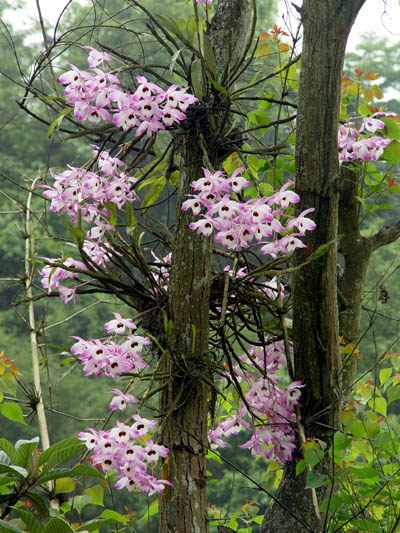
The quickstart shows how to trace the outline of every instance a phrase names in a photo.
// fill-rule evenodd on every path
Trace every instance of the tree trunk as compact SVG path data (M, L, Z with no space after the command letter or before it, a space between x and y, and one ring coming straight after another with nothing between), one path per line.
M208 527L206 485L206 463L209 383L212 378L209 361L209 304L212 239L205 238L189 229L189 223L195 220L189 211L182 212L181 206L186 194L194 193L189 183L203 177L202 166L213 166L217 168L228 154L227 148L230 126L229 99L213 92L212 88L203 83L203 94L209 108L207 114L197 120L193 118L189 129L177 139L177 147L181 154L180 187L176 211L174 242L169 289L169 318L172 323L172 331L167 341L164 369L169 375L161 401L162 428L161 443L170 449L170 453L162 468L162 478L172 481L173 486L165 488L160 498L160 533L207 533ZM231 66L239 66L248 40L251 23L251 0L219 0L216 13L208 29L209 38L215 54L217 71L224 83L229 84Z
M339 176L337 138L341 84L341 75L347 38L357 14L365 0L325 0L305 0L301 9L304 31L297 120L296 164L297 171L296 190L301 200L297 207L298 213L312 206L315 210L313 216L318 228L307 234L305 241L307 248L298 251L294 259L298 265L321 245L337 239L338 201L338 182ZM296 380L300 380L307 385L302 394L302 404L301 415L306 437L317 438L329 444L335 430L340 427L342 373L339 344L337 297L337 256L335 243L324 255L296 273L293 280L294 296L293 318L294 366ZM312 500L311 489L305 489L305 475L295 476L295 463L286 466L283 480L277 494L278 499L289 506L292 512L308 525L301 524L275 501L267 510L261 529L263 533L321 531L321 524L317 518L316 505Z

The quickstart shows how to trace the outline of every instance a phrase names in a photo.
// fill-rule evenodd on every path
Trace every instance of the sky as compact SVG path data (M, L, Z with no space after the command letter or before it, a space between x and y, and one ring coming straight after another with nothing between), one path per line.
M373 32L382 35L386 36L394 42L400 42L400 0L366 0L365 4L361 10L353 27L348 44L348 51L356 50L361 34ZM54 25L62 9L68 4L68 0L40 0L40 4L43 15L46 18L50 25ZM24 21L30 16L35 16L36 12L36 0L26 0L26 8L22 12L8 12L6 17L20 28L23 27ZM287 10L285 5L291 5L291 0L278 0L280 13L285 13ZM278 26L284 26L285 21L280 18L277 20ZM292 0L295 4L300 6L303 0ZM78 2L82 3L82 0L72 0L72 2ZM291 7L292 13L296 12Z

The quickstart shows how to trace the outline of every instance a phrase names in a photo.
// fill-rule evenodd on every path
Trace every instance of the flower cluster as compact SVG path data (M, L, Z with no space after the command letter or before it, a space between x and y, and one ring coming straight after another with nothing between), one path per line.
M90 171L83 168L70 167L61 174L57 174L50 170L51 175L54 180L54 186L42 185L41 188L48 189L42 194L45 198L51 201L50 210L60 214L67 214L72 222L76 222L79 215L82 220L95 224L97 229L91 232L91 238L100 238L104 233L105 229L115 228L104 223L104 219L110 216L104 207L109 203L113 203L121 210L127 202L135 201L135 194L131 186L137 182L136 178L128 176L123 170L125 163L116 157L112 157L107 150L99 152L96 146L92 155L96 158L97 171Z
M163 491L165 485L173 485L169 481L157 479L154 475L148 472L148 468L154 466L160 457L166 458L169 452L168 448L154 443L149 437L149 432L155 429L157 421L144 418L137 414L133 414L134 423L130 425L117 421L115 427L108 431L97 431L91 428L86 428L88 432L81 432L77 436L80 440L84 441L88 449L93 451L91 460L94 465L99 465L105 473L114 471L118 473L118 479L114 488L121 489L126 487L129 492L140 491L149 495ZM139 438L141 442L146 438L145 445L138 443Z
M129 492L137 490L150 494L162 491L166 485L172 485L169 481L159 480L147 471L149 466L155 465L160 457L167 458L169 450L165 447L154 443L148 434L156 429L156 421L146 419L136 413L131 417L135 420L131 426L117 420L116 426L107 431L97 431L91 428L87 428L87 432L78 433L78 438L86 443L87 448L93 452L91 459L94 465L99 465L104 472L116 471L119 475L115 488L120 489L126 487ZM124 372L139 372L148 366L141 356L142 348L151 343L149 338L133 334L136 327L132 319L125 319L118 313L114 313L114 319L106 323L104 327L109 335L126 335L126 340L120 344L109 339L104 342L98 339L91 339L86 341L78 337L71 337L77 340L70 350L73 355L79 354L81 362L84 366L83 372L85 376L93 374L97 376L104 374L109 377L114 378ZM130 404L138 403L138 399L128 393L124 393L117 388L109 391L114 395L110 403L110 411L119 410L123 413Z
M298 237L304 235L305 231L315 229L316 225L312 220L305 216L315 210L311 208L306 210L296 217L291 219L285 228L279 219L290 204L299 202L299 196L294 192L287 189L294 183L291 181L285 184L281 189L270 196L241 202L232 198L250 183L239 174L244 168L239 168L230 176L226 176L222 171L218 171L213 174L207 169L203 167L204 177L192 182L191 186L197 193L183 203L182 210L191 209L194 215L201 215L201 219L189 225L190 228L207 237L214 233L214 240L230 250L239 251L250 246L254 240L263 245L260 252L276 257L277 252L291 253L297 248L305 246ZM202 207L207 211L201 214ZM296 227L297 231L288 233ZM273 238L268 243L264 240ZM277 236L284 233L282 237Z
M136 326L131 319L122 319L120 314L114 313L115 319L105 324L104 327L109 335L124 335L127 328L129 331L125 341L121 343L116 342L110 339L103 341L99 339L94 339L84 340L79 337L71 337L78 341L72 346L71 351L72 355L79 355L83 367L83 372L85 376L93 374L97 376L104 374L108 377L112 378L118 376L126 372L139 372L148 366L141 356L142 351L144 346L151 344L151 340L147 337L145 337L132 333Z
M54 181L54 186L42 185L45 190L42 196L51 201L50 210L62 214L67 214L73 223L80 219L93 225L87 233L83 246L83 250L93 265L105 266L110 260L111 254L118 254L104 238L105 232L116 229L108 222L111 216L107 205L114 204L121 210L127 202L133 202L136 197L135 193L132 189L132 185L136 183L137 179L129 176L123 169L125 163L116 157L112 157L108 151L100 151L95 147L92 155L96 158L96 171L72 167L60 174L50 171ZM76 302L76 287L68 288L61 285L60 280L68 278L77 278L77 273L54 266L61 262L70 269L76 268L87 270L85 263L68 258L67 260L43 258L49 263L40 273L42 277L42 286L50 291L57 289L60 297L65 304L71 301Z
M98 51L90 47L83 47L91 50L88 60L90 72L84 71L71 64L71 69L59 77L59 82L65 86L65 94L68 103L74 105L74 115L77 120L90 122L95 125L102 120L126 131L132 128L136 128L135 137L145 133L150 137L158 131L179 123L186 119L185 111L189 105L197 102L197 98L187 92L187 88L180 89L178 85L172 85L166 90L147 80L144 76L137 76L138 87L135 92L131 94L120 89L120 81L114 74L101 70L98 66L113 59L109 54Z
M292 453L295 448L295 437L292 426L296 424L295 407L298 403L301 395L300 390L305 385L300 382L292 382L286 389L280 385L277 373L286 362L283 341L267 343L263 346L250 346L247 354L243 354L240 358L240 365L234 366L234 372L243 389L247 389L245 396L246 404L242 402L236 415L227 418L208 434L210 445L213 449L220 447L225 447L229 444L224 440L244 429L252 432L250 439L240 446L250 449L253 456L261 455L266 459L273 459L277 461L287 461L292 459Z
M353 127L355 123L351 122L339 127L338 138L339 159L340 163L358 160L363 161L376 161L382 156L384 148L391 142L391 139L385 139L382 137L374 135L377 130L384 129L385 125L382 121L374 117L383 113L376 113L371 117L362 117L362 121L361 126L357 129Z

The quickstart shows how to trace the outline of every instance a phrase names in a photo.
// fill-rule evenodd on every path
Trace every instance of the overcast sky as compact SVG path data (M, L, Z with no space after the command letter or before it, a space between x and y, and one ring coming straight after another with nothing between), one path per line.
M366 0L365 4L362 9L353 27L348 46L348 50L355 50L361 34L371 32L387 36L400 45L400 0ZM68 0L40 0L40 4L42 9L43 14L50 24L54 24L59 14L68 2ZM7 18L12 20L19 28L23 27L24 21L30 16L34 16L36 12L36 0L26 0L26 7L23 12L7 13ZM285 0L278 0L281 14L286 11ZM301 5L302 0L293 0L294 4ZM283 26L283 19L278 19L278 25ZM286 4L290 6L292 0L286 0ZM72 2L78 2L82 3L82 0L72 0Z

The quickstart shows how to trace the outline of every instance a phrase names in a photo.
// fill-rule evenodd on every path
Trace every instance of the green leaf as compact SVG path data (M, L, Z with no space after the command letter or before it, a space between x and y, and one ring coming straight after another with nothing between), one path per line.
M17 387L17 383L14 377L14 376L8 374L6 375L1 377L0 382L0 391L8 395L15 396L16 394Z
M201 30L200 35L200 42L201 50L205 63L209 70L214 80L217 76L217 67L215 55L207 34Z
M255 110L251 112L250 112L248 116L250 122L258 126L264 126L269 124L270 122L269 114L261 110Z
M13 525L5 521L1 520L0 521L0 533L7 533L11 532L18 533L25 533L20 529Z
M103 506L103 500L104 490L102 486L100 485L96 485L84 491L84 494L91 497L91 503L96 505Z
M142 210L142 214L153 204L154 204L159 197L164 188L166 184L166 176L159 176L153 184L146 193L141 205Z
M379 434L381 430L379 423L375 422L367 422L365 423L365 427L366 433L368 438L372 438Z
M24 468L17 466L10 465L0 464L0 473L4 473L7 472L12 473L16 475L21 478L25 479L28 475L28 471Z
M129 201L126 205L125 211L126 219L126 229L127 233L131 236L134 235L137 230L137 223L132 205Z
M332 245L336 244L341 240L342 236L343 235L341 235L327 243L321 245L311 254L307 260L307 263L312 261L320 257L326 253Z
M113 226L116 227L118 222L118 217L117 208L116 204L112 202L109 202L105 204L105 208L106 208L110 215L110 217L107 222L108 223Z
M52 137L51 136L55 128L60 126L61 123L64 117L68 114L72 112L72 108L68 107L69 108L64 108L56 117L52 122L48 130L48 137Z
M29 491L26 495L26 496L39 516L44 522L48 520L49 514L47 502L44 501L42 497L38 494L30 492Z
M344 450L348 448L352 441L352 439L344 434L339 432L336 432L334 438L334 447L335 451L338 450Z
M400 159L400 143L396 140L394 140L384 149L383 154L381 157L381 159L385 160L389 163L394 165L398 163Z
M121 522L121 520L117 520L114 518L96 518L94 519L84 523L84 524L73 531L77 532L81 532L88 531L88 532L95 531L97 530L105 527L111 525Z
M46 450L42 452L38 459L38 465L39 467L43 465L59 452L63 450L69 449L69 448L78 446L82 446L82 442L76 437L70 437L72 438L65 439L53 445ZM84 444L82 450L85 448ZM73 454L71 454L66 457L68 457Z
M66 521L58 517L50 519L43 531L43 533L73 533L74 530L72 528Z
M388 403L389 405L394 401L398 399L400 399L400 386L398 385L392 385L386 391L388 399Z
M39 100L46 101L56 101L62 103L67 103L67 101L65 98L57 96L42 96L37 98L41 99Z
M366 432L364 423L360 421L356 421L351 425L350 432L355 436L359 438L363 438L366 436Z
M175 35L179 36L182 41L186 41L184 36L177 25L173 20L168 17L162 16L164 15L155 14L154 17L160 24L160 25L174 35Z
M13 507L23 521L28 527L29 529L29 533L42 533L43 530L41 525L40 524L31 513L19 508Z
M13 464L16 464L18 455L17 452L11 442L4 438L0 438L0 449L4 451L8 456L11 460Z
M304 459L308 465L309 465L313 468L314 467L323 459L324 455L323 451L318 447L311 447L313 448L305 449L304 452Z
M81 514L84 507L87 505L92 503L92 497L90 496L84 495L80 495L72 498L70 498L69 502L74 509L77 510L79 514Z
M141 519L142 520L146 520L150 517L158 513L158 499L155 499L150 505L147 512L146 513Z
M193 90L195 96L201 101L203 96L203 75L202 64L200 59L195 59L191 65L191 83Z
M48 481L53 480L60 479L64 477L95 477L103 479L105 475L100 471L88 465L78 465L71 469L56 469L46 474L41 475L36 481L35 485L42 484Z
M321 487L326 485L328 481L328 477L327 475L323 475L317 474L312 471L308 471L307 476L306 489L317 488Z
M55 488L54 494L68 493L74 491L75 487L75 485L74 480L70 477L62 477L58 479L56 479Z
M387 137L392 139L396 139L399 140L400 138L400 127L397 122L393 119L389 117L379 117L379 121L380 119L385 125L387 132Z
M119 523L125 523L128 521L126 517L115 511L108 509L104 511L103 511L101 515L100 516L101 518L112 519Z
M26 425L26 423L24 419L22 410L20 406L14 402L9 402L0 404L0 411L3 416L10 420Z
M371 114L371 110L365 104L361 103L358 106L357 110L358 114L359 114L363 116L367 116Z
M296 476L297 476L303 472L308 465L307 461L303 459L299 461L296 466Z
M387 410L387 403L385 399L386 398L379 397L375 397L377 398L371 398L368 403L369 407L375 411L383 415L384 416L386 416Z
M17 451L17 460L15 463L16 465L21 466L25 468L29 468L30 461L29 461L33 453L36 455L37 451L38 441L39 443L39 437L36 437L31 440L27 441L28 440L20 440L16 443L15 447Z
M220 456L215 453L214 451L210 450L208 450L206 457L208 459L210 459L218 463L222 464L222 460Z
M381 386L383 386L392 374L392 368L385 368L380 371L379 376Z

